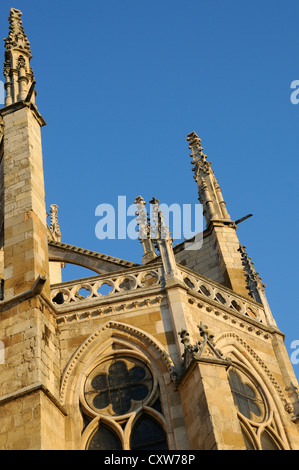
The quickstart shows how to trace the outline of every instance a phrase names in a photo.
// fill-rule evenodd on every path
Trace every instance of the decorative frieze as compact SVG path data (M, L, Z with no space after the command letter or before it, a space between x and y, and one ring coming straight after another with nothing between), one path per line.
M164 296L157 296L149 298L140 300L124 302L120 304L106 305L99 308L90 309L78 312L74 312L67 314L58 314L57 322L59 325L92 320L97 319L101 317L114 315L131 312L137 310L141 310L148 307L160 305L160 304Z

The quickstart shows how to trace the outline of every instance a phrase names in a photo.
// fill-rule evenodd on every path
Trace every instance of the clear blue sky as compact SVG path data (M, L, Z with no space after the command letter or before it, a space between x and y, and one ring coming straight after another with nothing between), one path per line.
M58 203L63 242L138 262L142 259L139 241L99 241L95 235L95 207L102 203L116 204L118 195L126 195L129 204L141 193L147 202L153 195L165 203L197 203L197 189L192 174L186 135L193 130L198 133L221 186L230 215L235 220L249 213L255 216L239 226L237 234L267 286L266 294L279 327L286 335L286 346L291 354L291 342L299 339L298 314L296 297L298 278L298 139L299 105L290 104L291 82L299 79L299 38L298 29L299 5L297 1L243 0L99 0L73 1L1 0L0 26L2 37L7 37L8 25L7 18L11 7L22 9L24 26L30 40L33 54L32 66L37 80L37 105L48 125L42 130L47 208L53 203ZM81 277L81 271L68 272L70 276ZM295 372L299 375L299 365L294 365Z

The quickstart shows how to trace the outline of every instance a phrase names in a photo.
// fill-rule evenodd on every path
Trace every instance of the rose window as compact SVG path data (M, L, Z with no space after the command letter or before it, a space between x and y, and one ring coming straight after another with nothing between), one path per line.
M126 414L134 410L147 399L152 389L153 380L150 371L146 365L140 361L134 358L124 357L120 359L116 358L108 360L98 366L92 371L87 380L85 386L85 398L87 403L92 409L98 413L113 416Z

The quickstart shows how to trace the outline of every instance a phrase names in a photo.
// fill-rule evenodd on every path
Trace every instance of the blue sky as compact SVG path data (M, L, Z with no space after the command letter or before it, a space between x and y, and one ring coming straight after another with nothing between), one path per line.
M116 204L118 195L125 195L129 205L140 193L147 202L154 196L166 203L193 204L197 203L197 188L193 178L186 135L196 130L222 188L230 216L236 220L251 212L255 216L240 225L237 234L267 286L266 293L278 326L286 335L286 346L292 354L291 343L299 338L297 301L294 294L297 290L298 192L298 137L299 105L293 105L290 100L292 80L299 80L299 41L298 28L299 6L298 1L190 0L100 0L96 1L20 0L13 4L6 0L1 0L0 26L3 38L7 36L9 11L12 6L23 11L23 22L31 44L33 56L32 64L37 82L37 105L48 125L42 131L47 209L53 203L58 203L63 242L139 262L142 255L140 242L127 240L98 240L95 235L95 208L102 203ZM77 271L66 271L66 276L80 277L90 274ZM299 375L299 365L294 365L295 372Z

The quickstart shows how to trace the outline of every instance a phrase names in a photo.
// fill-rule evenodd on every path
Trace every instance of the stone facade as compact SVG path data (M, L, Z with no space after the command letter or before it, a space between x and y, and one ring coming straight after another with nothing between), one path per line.
M1 250L0 269L4 287L0 304L0 339L4 345L5 360L0 363L0 450L158 449L183 450L223 450L268 449L299 450L299 408L297 382L284 345L284 335L278 329L266 299L264 286L237 237L237 223L230 219L217 181L197 136L194 132L187 137L194 166L194 175L207 224L201 249L189 250L185 242L174 248L157 200L151 201L157 205L154 222L154 238L149 238L148 223L144 216L145 201L140 196L136 200L144 255L140 265L61 242L57 205L51 205L51 224L47 227L42 163L41 128L45 124L35 104L34 79L30 65L31 53L18 10L12 9L10 15L10 32L5 44L6 105L0 112L0 131ZM96 274L92 277L61 283L61 269L64 263L72 263L92 269Z

